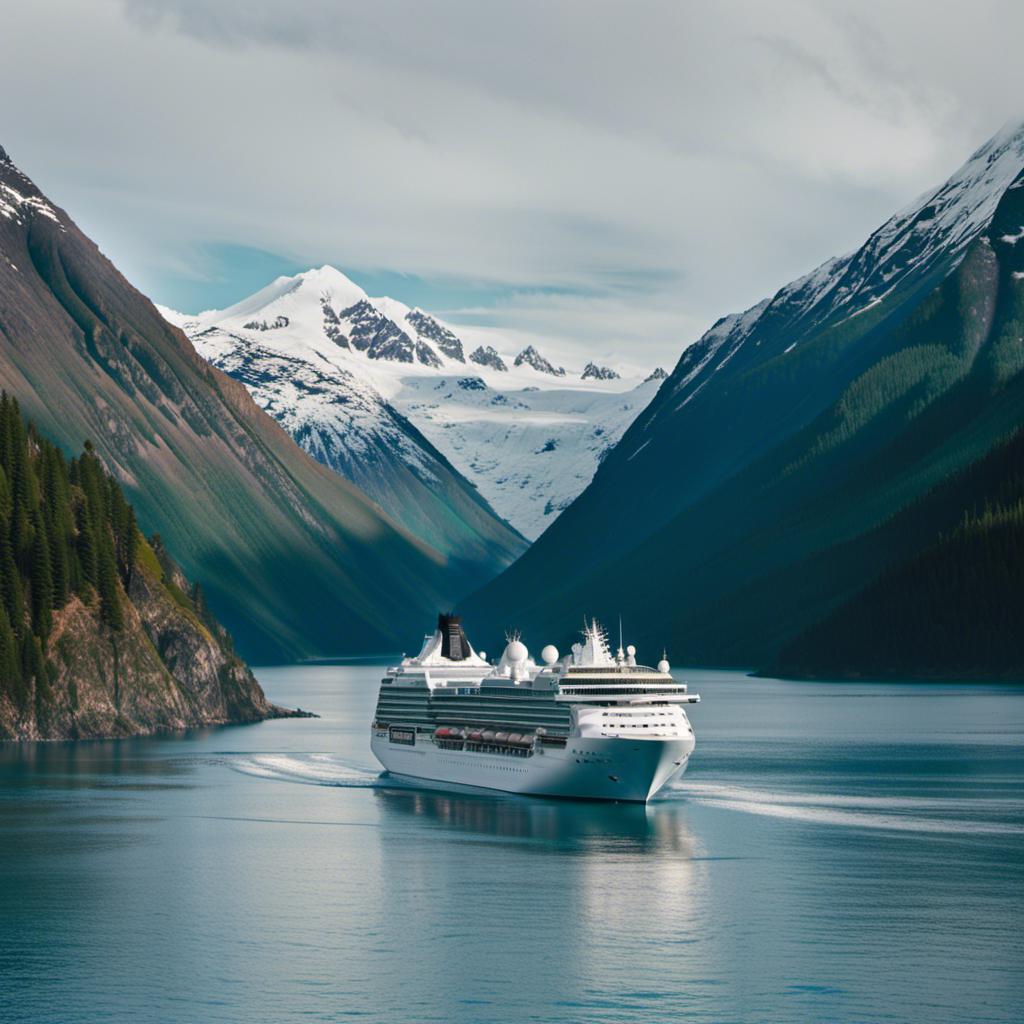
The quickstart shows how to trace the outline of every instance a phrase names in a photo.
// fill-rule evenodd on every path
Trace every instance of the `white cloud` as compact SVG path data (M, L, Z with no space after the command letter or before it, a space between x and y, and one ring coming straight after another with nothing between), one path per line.
M402 272L433 280L483 282L515 296L479 320L546 340L553 352L637 353L639 363L670 362L718 316L749 305L830 256L851 249L894 210L947 175L1019 108L1024 8L1008 3L975 3L968 20L959 6L937 2L639 3L342 2L338 0L37 0L7 13L0 43L0 84L8 98L0 139L17 163L78 220L132 280L161 300L170 284L214 273L189 261L210 242L250 246L306 263Z

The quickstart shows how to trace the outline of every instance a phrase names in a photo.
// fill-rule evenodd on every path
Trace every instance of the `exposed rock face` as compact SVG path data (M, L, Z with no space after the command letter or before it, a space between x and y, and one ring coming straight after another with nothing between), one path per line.
M264 331L281 329L288 326L290 322L289 318L285 316L278 316L273 321L261 320L253 320L248 322L244 325L247 329L254 330Z
M417 360L425 365L438 368L443 365L434 352L423 342L415 341L393 321L378 310L368 300L363 299L341 312L340 318L349 323L348 340L352 347L372 358L411 363Z
M433 342L443 354L460 362L465 362L463 347L459 338L451 331L442 325L431 316L420 309L416 308L406 315L406 320L416 331L419 336Z
M493 346L480 346L469 356L470 360L480 365L489 367L502 372L507 372L507 367Z
M323 325L325 335L339 346L346 349L350 348L349 341L343 330L340 319L327 298L323 296L320 301L323 314Z
M34 682L24 709L18 709L7 695L0 692L0 739L45 740L120 737L205 725L258 721L297 714L270 703L249 669L230 649L230 639L212 620L201 622L189 593L197 593L163 552L163 559L174 571L158 575L148 548L150 565L135 564L127 594L121 589L125 626L116 631L101 622L96 601L86 605L77 595L54 614L54 626L47 645L46 683Z
M514 361L515 367L525 364L530 366L535 370L557 376L565 376L566 372L563 366L556 368L531 345L521 352Z
M594 379L607 380L620 379L620 375L609 367L600 367L589 361L581 376L581 379Z

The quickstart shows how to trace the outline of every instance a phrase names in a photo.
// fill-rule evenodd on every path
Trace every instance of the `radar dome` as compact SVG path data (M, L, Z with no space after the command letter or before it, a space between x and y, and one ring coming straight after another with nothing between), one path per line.
M511 641L506 649L506 655L509 661L514 662L519 662L525 660L528 656L527 646L518 640Z
M546 665L553 665L558 659L559 656L557 648L553 645L546 645L541 652L541 656Z
M636 649L634 645L629 645L626 649L627 656L634 657L636 653Z
M657 668L659 672L666 674L669 672L670 668L668 661L663 659L658 663Z

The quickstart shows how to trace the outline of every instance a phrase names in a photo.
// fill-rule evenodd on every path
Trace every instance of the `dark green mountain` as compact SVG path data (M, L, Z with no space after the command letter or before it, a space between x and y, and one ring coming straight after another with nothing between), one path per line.
M465 603L492 633L511 625L544 642L570 640L583 611L613 623L621 612L629 635L689 663L763 665L773 660L782 646L888 569L934 543L938 534L924 530L885 534L875 545L863 539L918 497L981 457L1024 422L1024 195L1018 179L1024 164L1024 132L1005 132L977 152L952 179L891 219L857 252L832 261L743 314L726 317L686 352L655 398L602 465L591 485L516 564Z
M402 647L410 621L426 622L457 595L485 582L522 542L510 529L507 540L470 544L474 557L449 557L402 529L356 488L306 455L251 399L243 386L205 363L180 331L167 324L149 301L130 286L96 248L0 151L0 385L19 398L23 411L66 452L77 452L86 437L132 501L144 530L159 530L189 576L204 581L209 602L250 660L282 660L318 654L381 652Z

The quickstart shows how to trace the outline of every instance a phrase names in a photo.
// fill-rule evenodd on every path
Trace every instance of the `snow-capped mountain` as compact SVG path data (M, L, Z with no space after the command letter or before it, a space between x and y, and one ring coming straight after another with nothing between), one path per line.
M1024 125L1000 131L947 180L889 218L856 252L834 258L745 311L725 316L684 353L654 398L602 463L589 487L516 564L467 601L487 628L513 617L522 628L569 634L581 603L608 618L619 615L642 622L652 641L659 635L685 637L691 657L717 664L756 663L897 562L910 558L937 535L906 523L927 520L930 531L954 530L975 499L966 476L957 484L966 496L949 521L922 515L924 496L973 464L1024 421ZM591 562L582 569L572 546L580 535L588 538ZM552 578L568 581L556 590L544 585ZM632 580L624 596L621 579Z
M594 379L609 380L618 379L620 375L609 367L599 367L594 362L589 362L582 372L581 379ZM661 374L662 378L666 375L662 369Z
M277 281L229 309L188 316L163 309L165 317L184 329L205 359L245 383L256 400L311 454L352 481L412 531L428 540L443 514L420 507L397 482L410 472L442 502L452 493L453 473L468 479L494 511L529 539L535 539L588 484L603 457L655 394L661 380L634 374L623 377L608 367L580 378L554 366L534 347L502 356L493 345L480 345L467 357L458 333L426 312L389 298L372 298L339 271L327 266Z
M1018 176L1024 163L1024 129L1009 125L983 146L945 183L923 194L877 229L862 247L846 255L831 259L748 310L723 317L699 341L684 352L663 399L678 408L693 399L719 370L735 360L735 366L760 363L771 357L787 355L852 317L879 318L883 302L891 306L912 298L948 274L962 260L967 249L991 219L1003 195ZM772 347L768 353L761 349L762 343Z

